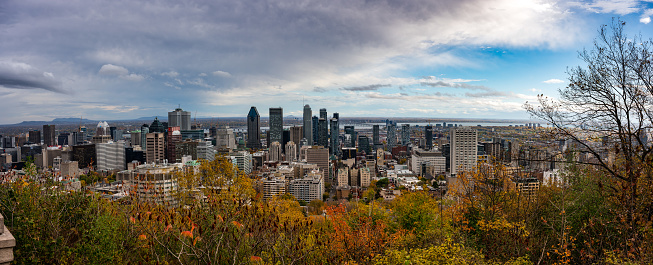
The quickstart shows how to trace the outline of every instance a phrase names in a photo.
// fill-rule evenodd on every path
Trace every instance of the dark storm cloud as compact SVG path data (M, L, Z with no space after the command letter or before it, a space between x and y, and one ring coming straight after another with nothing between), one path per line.
M61 82L55 79L52 73L44 72L32 67L28 64L11 62L0 62L0 86L17 89L42 89L59 93L66 93L61 87Z
M372 84L374 85L361 86L353 87L349 87L341 88L342 90L351 91L375 91L381 88L385 87L389 87L392 85L388 84Z

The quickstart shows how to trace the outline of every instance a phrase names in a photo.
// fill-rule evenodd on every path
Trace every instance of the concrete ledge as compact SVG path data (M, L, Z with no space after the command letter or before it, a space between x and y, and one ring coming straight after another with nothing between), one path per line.
M4 225L4 220L1 214L0 217L0 225L2 233L0 235L0 265L9 264L14 260L13 248L15 247L16 243L15 239L8 229Z

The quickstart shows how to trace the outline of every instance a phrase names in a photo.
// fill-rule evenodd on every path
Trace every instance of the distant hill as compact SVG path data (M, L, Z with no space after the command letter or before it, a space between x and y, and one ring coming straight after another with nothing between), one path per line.
M15 126L40 126L48 124L53 125L65 125L82 124L95 123L99 121L97 121L85 119L75 118L56 118L51 121L24 121L20 123L14 124L10 124L8 125Z

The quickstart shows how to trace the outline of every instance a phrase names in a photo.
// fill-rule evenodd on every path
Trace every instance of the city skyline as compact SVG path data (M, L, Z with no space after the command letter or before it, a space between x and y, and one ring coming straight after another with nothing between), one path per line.
M533 102L538 94L557 98L557 89L565 87L567 67L583 66L576 53L584 48L590 48L600 25L610 23L613 17L619 17L627 23L626 30L629 35L641 33L645 39L650 38L653 3L649 1L534 1L433 1L369 2L345 1L313 2L274 1L260 2L201 1L148 3L87 1L83 3L42 1L5 1L0 9L0 96L4 102L0 124L12 124L30 120L48 120L65 117L82 117L94 120L113 120L163 115L178 106L198 117L241 117L254 105L264 113L271 107L282 107L287 115L302 117L304 104L316 109L325 108L355 117L414 117L504 119L529 119L522 106L526 101Z

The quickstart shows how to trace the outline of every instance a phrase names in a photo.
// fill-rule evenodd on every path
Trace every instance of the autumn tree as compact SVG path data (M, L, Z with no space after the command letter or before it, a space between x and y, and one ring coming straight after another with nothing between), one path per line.
M579 56L587 65L568 69L569 83L566 87L559 90L560 99L553 99L540 95L537 103L524 105L534 117L544 120L553 127L554 136L560 139L567 139L577 146L576 151L589 155L589 159L578 159L583 163L600 169L601 173L611 177L610 181L600 184L609 190L614 198L618 219L621 220L623 232L620 236L621 246L615 250L630 259L642 259L651 253L650 239L651 223L653 219L653 203L650 187L653 183L651 146L646 140L653 124L653 52L652 41L643 39L640 35L628 36L624 33L625 22L614 20L611 25L603 25L599 30L592 49L580 51Z

